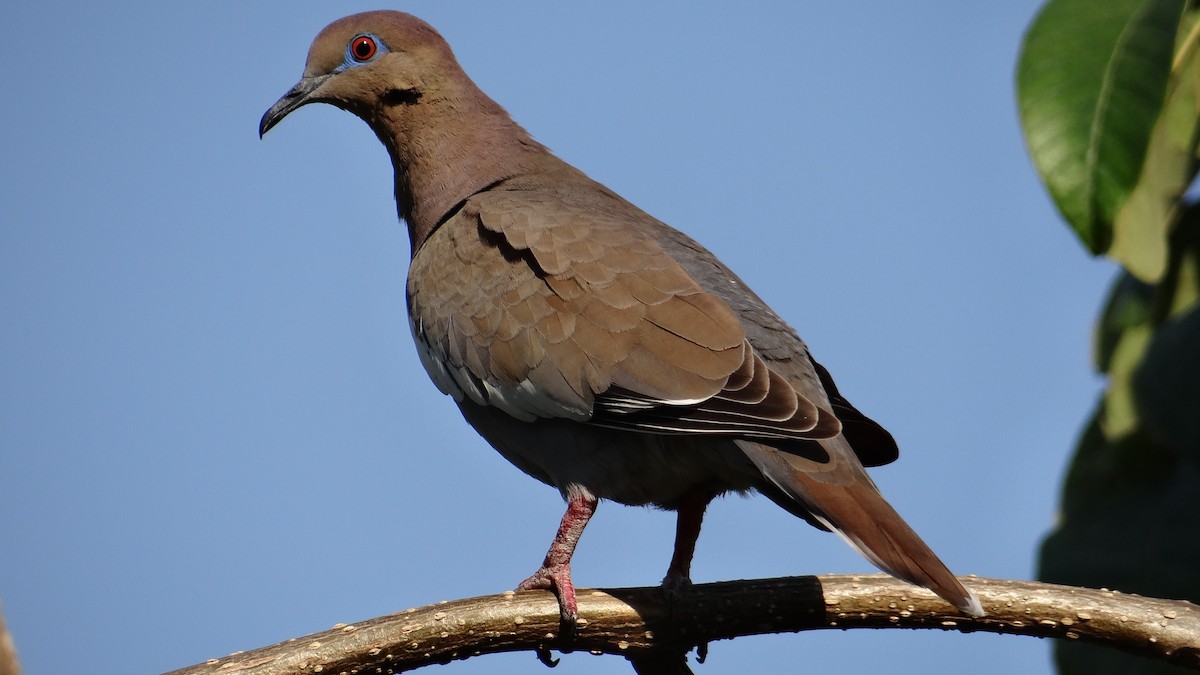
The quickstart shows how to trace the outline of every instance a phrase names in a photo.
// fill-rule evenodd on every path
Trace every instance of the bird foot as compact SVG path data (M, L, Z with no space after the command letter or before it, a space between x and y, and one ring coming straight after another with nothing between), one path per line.
M578 618L578 607L569 564L559 564L557 565L544 565L536 572L517 586L518 591L543 589L552 591L559 601L561 622L565 627L573 630L576 626Z
M692 582L689 576L682 574L668 573L662 581L661 587L665 598L669 604L673 604L690 590L692 586Z

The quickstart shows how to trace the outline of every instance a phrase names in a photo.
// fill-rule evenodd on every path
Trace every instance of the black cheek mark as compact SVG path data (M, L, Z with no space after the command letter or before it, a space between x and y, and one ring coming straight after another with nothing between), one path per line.
M414 89L392 89L384 94L381 101L387 106L410 105L417 103L421 96L420 92Z

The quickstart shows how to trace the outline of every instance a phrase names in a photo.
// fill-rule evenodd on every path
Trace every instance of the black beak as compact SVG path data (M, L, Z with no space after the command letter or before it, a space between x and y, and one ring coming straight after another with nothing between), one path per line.
M285 94L265 113L261 119L259 127L260 138L293 111L309 103L316 102L320 99L311 98L312 93L327 79L333 74L326 74L317 76L303 78Z

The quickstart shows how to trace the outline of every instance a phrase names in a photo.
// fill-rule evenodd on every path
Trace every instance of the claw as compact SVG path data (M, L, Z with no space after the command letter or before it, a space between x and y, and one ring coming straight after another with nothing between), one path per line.
M544 665L549 668L554 668L558 666L560 659L553 658L550 650L545 648L538 648L535 653L538 660Z
M559 601L561 622L567 627L575 627L578 617L578 607L569 563L558 565L545 565L532 575L517 586L518 591L543 589L554 592Z
M668 573L662 581L662 589L665 599L672 604L688 592L692 585L692 581L689 577L681 575Z
M569 493L567 508L555 537L540 568L517 586L517 591L540 589L551 590L558 598L564 635L572 634L577 627L578 609L574 586L571 577L570 561L583 530L597 507L597 498L585 493Z

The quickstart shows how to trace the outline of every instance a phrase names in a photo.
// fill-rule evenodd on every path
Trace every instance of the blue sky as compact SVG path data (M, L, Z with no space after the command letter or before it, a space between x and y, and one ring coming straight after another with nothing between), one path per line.
M327 106L305 107L259 142L258 117L298 78L311 39L330 20L377 4L263 1L252 3L18 3L7 9L0 56L7 65L0 127L0 599L28 672L157 672L413 606L509 589L537 567L562 512L559 495L503 462L436 391L417 362L403 310L409 241L396 219L388 156L363 122ZM1102 384L1089 365L1090 331L1114 267L1088 258L1058 218L1027 160L1016 119L1012 75L1020 38L1038 2L792 3L452 3L416 0L395 5L431 21L450 41L468 73L544 144L630 200L709 246L798 329L853 402L896 434L902 460L873 472L888 498L959 574L1030 579L1038 544L1053 522L1060 480L1076 436ZM759 637L714 644L700 674L779 671L1049 673L1049 643L1028 638L904 631L852 631ZM760 497L715 503L699 543L693 578L703 581L873 569L840 541L807 526ZM573 568L580 587L656 584L670 559L672 516L605 503L584 536ZM452 664L443 673L535 673L534 656L514 653ZM558 668L561 673L629 673L622 660L572 653Z

